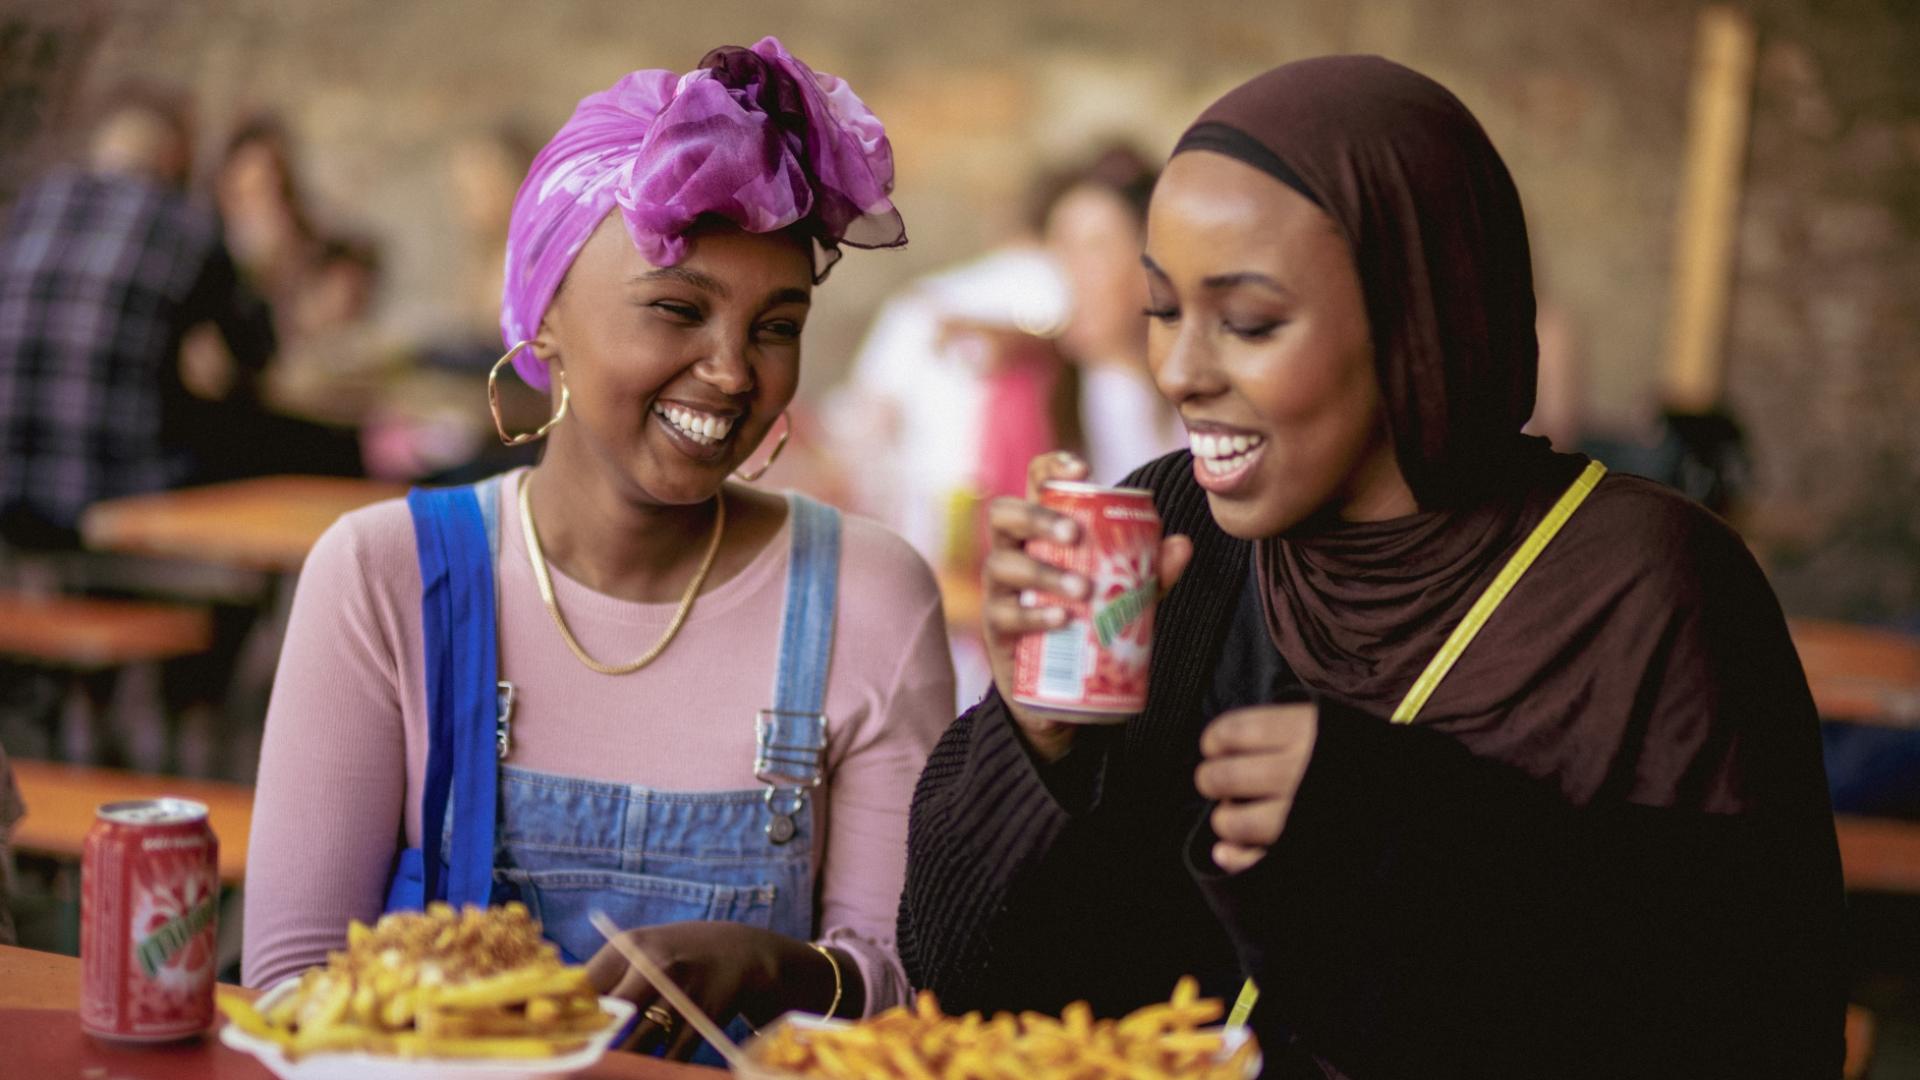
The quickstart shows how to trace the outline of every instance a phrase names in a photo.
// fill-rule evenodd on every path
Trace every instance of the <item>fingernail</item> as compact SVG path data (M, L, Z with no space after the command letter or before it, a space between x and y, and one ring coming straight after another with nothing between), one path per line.
M1077 574L1067 574L1063 580L1063 586L1070 597L1083 600L1090 591L1090 584L1086 578Z
M1074 523L1069 520L1059 520L1055 525L1052 531L1057 540L1064 543L1070 543L1075 539L1076 529Z
M1068 618L1068 614L1064 609L1056 608L1049 608L1046 613L1046 620L1048 624L1057 627L1065 624Z

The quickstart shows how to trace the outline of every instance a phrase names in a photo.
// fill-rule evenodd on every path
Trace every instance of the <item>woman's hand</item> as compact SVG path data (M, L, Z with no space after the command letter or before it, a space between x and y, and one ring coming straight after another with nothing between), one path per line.
M1259 861L1283 831L1318 735L1317 707L1309 703L1244 707L1221 714L1208 726L1200 739L1204 760L1196 772L1196 787L1203 796L1219 801L1209 820L1219 841L1213 848L1214 863L1230 873L1240 873Z
M1046 712L1013 702L1013 656L1021 637L1058 628L1067 621L1067 609L1043 602L1029 608L1019 602L1024 591L1083 601L1091 595L1092 583L1084 577L1038 561L1026 552L1027 541L1042 539L1068 544L1081 540L1079 525L1072 519L1036 504L1041 485L1052 480L1082 481L1089 475L1086 463L1068 452L1055 452L1035 457L1028 467L1027 499L998 498L989 506L990 550L983 567L983 608L985 638L995 684L1032 751L1044 761L1054 762L1066 754L1080 725L1050 717ZM1157 568L1163 596L1182 574L1192 555L1192 542L1182 535L1163 539Z
M723 1026L737 1013L757 1027L791 1008L823 1013L832 1001L834 981L831 964L809 944L767 930L730 922L679 922L626 931L621 937L645 951L716 1023ZM642 1018L622 1048L645 1051L664 1046L667 1058L687 1059L700 1044L700 1035L621 954L611 941L588 962L589 979L598 992L635 1002ZM840 957L839 965L845 987L838 1012L844 1015L864 999L857 970L849 958ZM663 1010L672 1021L664 1026L646 1014Z

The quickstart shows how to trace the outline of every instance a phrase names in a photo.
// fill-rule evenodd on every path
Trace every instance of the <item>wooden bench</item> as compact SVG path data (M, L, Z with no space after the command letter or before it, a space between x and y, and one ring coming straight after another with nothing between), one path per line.
M1826 620L1794 619L1788 623L1822 719L1920 728L1920 639L1897 632Z
M193 800L207 805L211 826L219 840L219 872L223 883L239 885L244 876L253 805L253 788L230 782L184 779L92 767L15 759L11 766L27 814L15 825L11 843L17 851L67 860L78 860L99 806L110 802L170 796Z
M1842 1074L1843 1080L1864 1080L1872 1064L1877 1025L1877 1019L1872 1012L1861 1006L1849 1004L1846 1011L1845 1028L1845 1055Z
M66 673L66 699L84 707L79 719L88 730L92 754L107 763L120 763L124 750L106 713L122 668L135 664L165 661L205 652L213 643L213 619L208 609L148 602L0 591L0 655L37 667ZM56 754L62 743L63 711L56 707L41 716ZM174 754L172 726L169 721L168 755Z
M1837 815L1836 825L1846 887L1849 891L1902 893L1920 896L1920 822Z
M141 662L166 660L201 652L212 645L211 613L202 608L134 601L0 593L0 653L44 665L83 671L101 670Z

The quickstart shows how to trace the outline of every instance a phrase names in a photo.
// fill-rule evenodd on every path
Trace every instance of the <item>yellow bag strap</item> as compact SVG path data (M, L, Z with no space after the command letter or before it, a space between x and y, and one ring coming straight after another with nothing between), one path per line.
M1411 724L1465 650L1510 591L1593 490L1608 469L1596 459L1587 466L1541 520L1456 627L1405 696L1390 719L1393 724ZM1245 1025L1259 994L1254 980L1246 980L1227 1019L1229 1028Z
M1244 1027L1258 998L1258 989L1253 979L1249 978L1245 981L1227 1018L1228 1029Z
M1390 721L1396 724L1410 724L1474 638L1515 585L1590 493L1607 470L1601 462L1591 461L1535 528L1459 623L1395 710Z

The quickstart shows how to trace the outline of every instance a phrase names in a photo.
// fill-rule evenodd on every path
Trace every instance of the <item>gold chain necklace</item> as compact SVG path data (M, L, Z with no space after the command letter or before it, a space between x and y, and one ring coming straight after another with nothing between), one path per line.
M617 665L603 664L589 655L577 640L564 619L554 592L547 562L541 546L530 505L530 473L522 477L519 490L519 508L526 545L542 599L554 623L568 647L580 662L593 671L606 675L621 675L637 671L654 661L672 641L680 630L713 566L720 548L725 526L725 505L724 492L717 496L715 528L702 562L688 586L668 627L658 642L643 655L628 663Z

